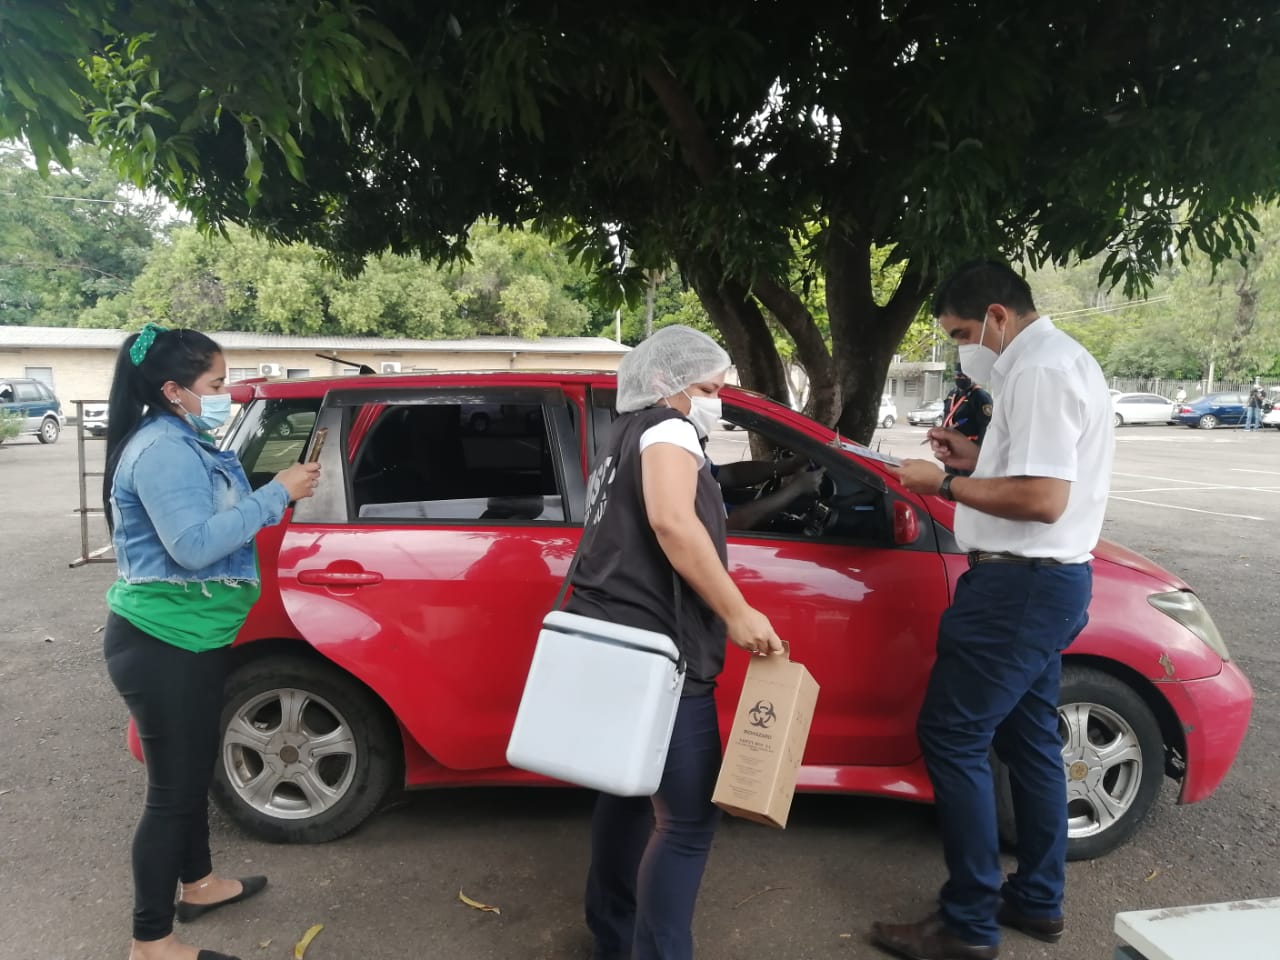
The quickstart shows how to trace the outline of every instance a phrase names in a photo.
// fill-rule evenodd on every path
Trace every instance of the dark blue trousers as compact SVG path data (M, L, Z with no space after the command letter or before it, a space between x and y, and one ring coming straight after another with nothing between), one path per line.
M936 661L918 722L918 734L935 794L949 877L940 894L940 911L947 925L962 939L972 944L998 944L996 916L1002 894L1016 910L1035 918L1061 917L1065 881L1066 823L1066 785L1057 712L1061 675L1061 654L1085 626L1093 579L1089 564L1035 566L984 562L960 577L953 604L941 617ZM995 793L988 752L992 746L1010 773L1018 839L1016 872L1002 885Z
M654 797L619 797L600 793L592 819L592 855L585 901L587 924L596 941L595 960L691 960L693 955L692 922L697 894L719 818L719 810L711 802L722 754L714 697L710 694L681 699L662 780Z

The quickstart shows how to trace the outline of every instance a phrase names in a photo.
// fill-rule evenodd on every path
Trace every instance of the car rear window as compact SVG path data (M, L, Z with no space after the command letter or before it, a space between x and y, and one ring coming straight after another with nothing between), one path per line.
M359 448L351 469L355 513L362 520L475 521L565 521L565 507L555 467L556 457L540 403L458 403L390 404L382 409Z

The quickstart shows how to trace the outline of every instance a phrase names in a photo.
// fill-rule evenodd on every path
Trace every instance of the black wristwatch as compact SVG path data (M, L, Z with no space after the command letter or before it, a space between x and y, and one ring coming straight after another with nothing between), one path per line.
M944 478L939 488L938 495L951 502L955 502L955 497L951 489L952 482L955 476L951 474L947 474Z

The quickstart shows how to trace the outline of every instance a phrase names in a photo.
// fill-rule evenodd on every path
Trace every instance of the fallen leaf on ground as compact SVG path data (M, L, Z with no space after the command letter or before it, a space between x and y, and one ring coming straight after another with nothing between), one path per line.
M273 941L272 937L258 943L259 949L267 949Z
M296 944L293 952L294 960L303 960L306 951L311 943L315 938L324 928L324 924L316 924L309 928L300 940Z
M1154 879L1159 873L1159 868L1153 868L1149 874L1145 877L1144 882L1148 882Z
M461 902L470 907L479 911L488 912L500 915L501 911L499 907L482 903L475 900L465 895L460 888L458 897Z
M13 788L8 788L0 790L0 796L7 795L5 794L11 793Z

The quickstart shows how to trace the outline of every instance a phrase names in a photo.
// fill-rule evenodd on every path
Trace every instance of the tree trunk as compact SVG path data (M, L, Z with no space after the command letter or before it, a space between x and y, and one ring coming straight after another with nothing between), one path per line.
M803 410L806 415L826 425L834 425L841 411L841 389L826 341L808 309L793 291L769 278L755 282L753 293L791 337L796 346L796 358L808 376L809 394Z
M646 299L644 334L645 338L652 336L657 286L659 282L659 273L656 269L649 272Z
M870 240L849 235L833 236L828 241L825 260L827 303L831 329L834 364L843 398L843 405L837 424L840 435L867 444L878 424L877 414L887 375L894 353L923 302L932 279L909 266L890 301L882 306L876 304L871 285Z
M786 373L766 321L757 304L741 285L718 278L719 270L700 271L686 269L685 272L710 318L723 337L729 353L737 368L739 384L763 394L786 404L788 394Z

